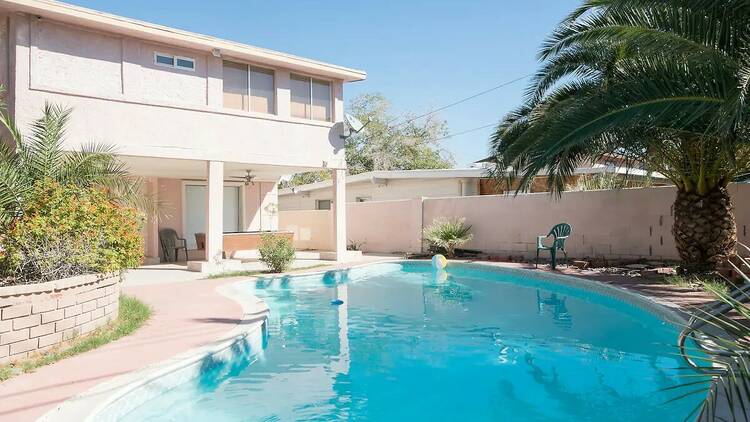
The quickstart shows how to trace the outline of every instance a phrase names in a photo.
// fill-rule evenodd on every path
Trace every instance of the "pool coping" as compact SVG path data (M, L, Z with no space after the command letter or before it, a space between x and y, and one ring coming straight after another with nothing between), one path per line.
M56 421L74 421L98 422L108 420L116 420L116 417L101 416L121 399L129 398L140 389L151 390L154 384L168 375L173 376L182 372L182 377L193 378L205 358L230 353L233 346L244 340L256 344L262 337L262 332L269 310L265 302L253 295L243 291L239 286L248 280L244 279L237 282L217 287L216 292L239 303L243 313L236 326L218 339L201 347L195 348L129 373L118 376L70 398L44 414L36 420L41 422ZM154 396L150 395L130 407L136 407Z
M225 335L211 343L188 351L129 373L113 378L67 400L40 417L38 421L76 420L89 422L114 420L165 390L197 376L202 362L208 357L222 357L226 360L232 358L231 348L243 340L259 348L265 323L270 310L263 300L239 287L245 283L265 277L261 275L243 278L235 282L217 287L216 292L239 303L244 313L236 326ZM526 275L532 275L537 279L582 289L628 303L654 315L660 319L673 324L684 325L686 321L686 314L679 305L660 302L649 296L618 286L580 277L521 268L515 268L484 262L450 261L451 263L498 272ZM307 277L345 270L386 263L422 263L429 264L431 260L394 258L385 260L291 274L273 275L269 277ZM119 401L130 398L127 408L116 408ZM140 393L140 397L133 396Z

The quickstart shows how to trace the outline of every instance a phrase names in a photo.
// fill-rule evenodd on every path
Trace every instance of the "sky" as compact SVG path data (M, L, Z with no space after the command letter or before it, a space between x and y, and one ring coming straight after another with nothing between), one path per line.
M579 4L580 0L422 0L380 1L298 0L276 1L234 0L66 0L73 4L119 15L280 51L366 71L368 80L345 85L344 93L346 101L360 94L380 92L391 101L395 115L406 112L424 113L517 78L532 74L538 67L536 55L542 42L562 18ZM503 115L521 102L526 79L440 112L439 116L447 121L450 133L456 133L499 122ZM458 167L464 167L488 155L488 139L493 129L489 127L441 141L442 147L452 153Z

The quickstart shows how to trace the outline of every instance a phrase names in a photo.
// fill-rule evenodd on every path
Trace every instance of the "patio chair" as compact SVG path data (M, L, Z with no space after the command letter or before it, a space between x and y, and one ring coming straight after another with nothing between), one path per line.
M568 223L559 223L554 226L546 236L542 235L537 237L537 243L535 267L538 267L539 255L540 251L546 250L550 251L551 259L551 267L553 271L556 267L556 256L557 250L561 250L563 253L565 258L565 262L567 265L567 253L565 249L565 240L570 236L572 228ZM544 240L550 237L554 238L552 244L548 246L544 244Z
M177 233L174 229L168 228L159 230L159 237L162 250L165 261L168 262L172 261L172 255L174 252L174 263L179 259L179 250L184 250L186 259L187 262L188 258L186 239L178 237Z

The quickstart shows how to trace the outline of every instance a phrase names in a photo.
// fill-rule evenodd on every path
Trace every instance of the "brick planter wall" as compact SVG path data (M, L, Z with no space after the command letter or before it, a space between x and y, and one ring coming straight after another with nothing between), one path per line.
M119 298L121 289L119 276L86 275L45 283L26 285L0 287L0 363L27 357L35 352L47 350L62 342L91 332L95 329L115 319L118 314Z

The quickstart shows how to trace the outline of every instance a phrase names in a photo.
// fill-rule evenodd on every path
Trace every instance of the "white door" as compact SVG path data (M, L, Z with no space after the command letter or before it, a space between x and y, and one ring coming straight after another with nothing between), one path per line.
M205 233L206 229L206 185L186 185L184 207L185 205L185 236L189 250L197 248L195 237L195 233ZM223 194L223 232L236 232L241 230L241 216L240 187L236 186L225 186Z

